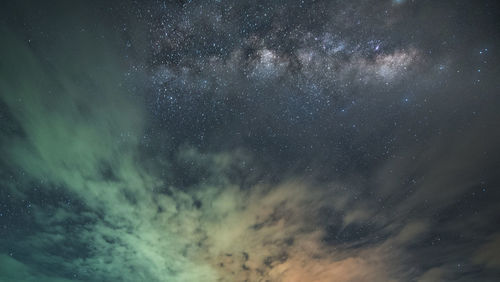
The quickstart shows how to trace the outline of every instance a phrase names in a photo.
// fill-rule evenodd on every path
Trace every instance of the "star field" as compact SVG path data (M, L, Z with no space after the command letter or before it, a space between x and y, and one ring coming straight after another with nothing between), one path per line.
M339 1L255 1L56 1L45 3L34 1L7 1L0 10L0 221L0 281L327 281L495 281L500 274L499 180L500 150L499 81L499 5L495 1L365 0Z

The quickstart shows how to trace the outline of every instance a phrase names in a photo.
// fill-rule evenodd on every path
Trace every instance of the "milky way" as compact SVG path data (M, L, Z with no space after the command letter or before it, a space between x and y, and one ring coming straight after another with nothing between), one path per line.
M211 1L12 1L1 4L0 13L0 281L292 281L496 281L500 275L500 177L500 111L499 81L500 13L498 1L362 0L340 1Z

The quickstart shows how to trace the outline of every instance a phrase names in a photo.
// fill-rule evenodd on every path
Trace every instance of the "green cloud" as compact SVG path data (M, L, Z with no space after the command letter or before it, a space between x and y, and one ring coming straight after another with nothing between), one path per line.
M11 166L21 168L29 179L45 183L45 189L58 186L84 204L81 213L76 215L70 208L56 206L51 208L44 206L35 207L34 217L41 230L28 238L26 243L35 250L45 250L40 253L34 253L30 260L34 264L44 264L54 268L63 268L67 272L76 272L84 279L99 281L119 280L124 281L198 281L213 275L209 267L191 261L189 247L196 240L186 235L196 227L181 223L183 218L173 218L185 208L192 209L192 200L190 196L180 193L173 198L165 195L154 195L153 189L161 185L163 181L143 170L139 160L139 140L142 135L144 120L141 101L127 91L123 75L124 70L109 47L95 43L89 36L71 38L68 48L53 56L48 62L11 34L3 30L2 38L6 39L1 48L3 56L0 72L1 100L23 132L20 136L11 135L2 137L2 153ZM163 220L157 219L159 206L164 210ZM67 227L64 223L68 221L85 223ZM22 192L30 186L18 185L15 189ZM65 258L61 253L72 255Z

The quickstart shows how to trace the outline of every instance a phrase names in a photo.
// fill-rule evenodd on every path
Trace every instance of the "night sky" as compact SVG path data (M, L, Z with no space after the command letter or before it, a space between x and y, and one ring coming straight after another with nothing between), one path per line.
M54 281L281 282L498 281L500 273L500 2L493 0L320 0L113 1L22 1L3 1L0 5L0 281Z

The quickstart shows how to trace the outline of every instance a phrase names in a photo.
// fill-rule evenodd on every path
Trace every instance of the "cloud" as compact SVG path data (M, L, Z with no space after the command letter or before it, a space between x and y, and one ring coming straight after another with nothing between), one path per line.
M500 246L500 234L494 234L486 243L479 247L473 259L474 262L480 264L484 265L489 268L498 269L500 265L500 257L497 251Z
M420 277L418 281L420 282L424 282L439 281L443 280L447 271L441 268L432 268L426 272Z
M0 281L24 281L28 282L37 281L46 282L50 281L59 282L65 282L72 281L74 280L50 276L48 276L43 273L24 264L16 260L9 256L4 254L0 254L0 272L2 276Z

